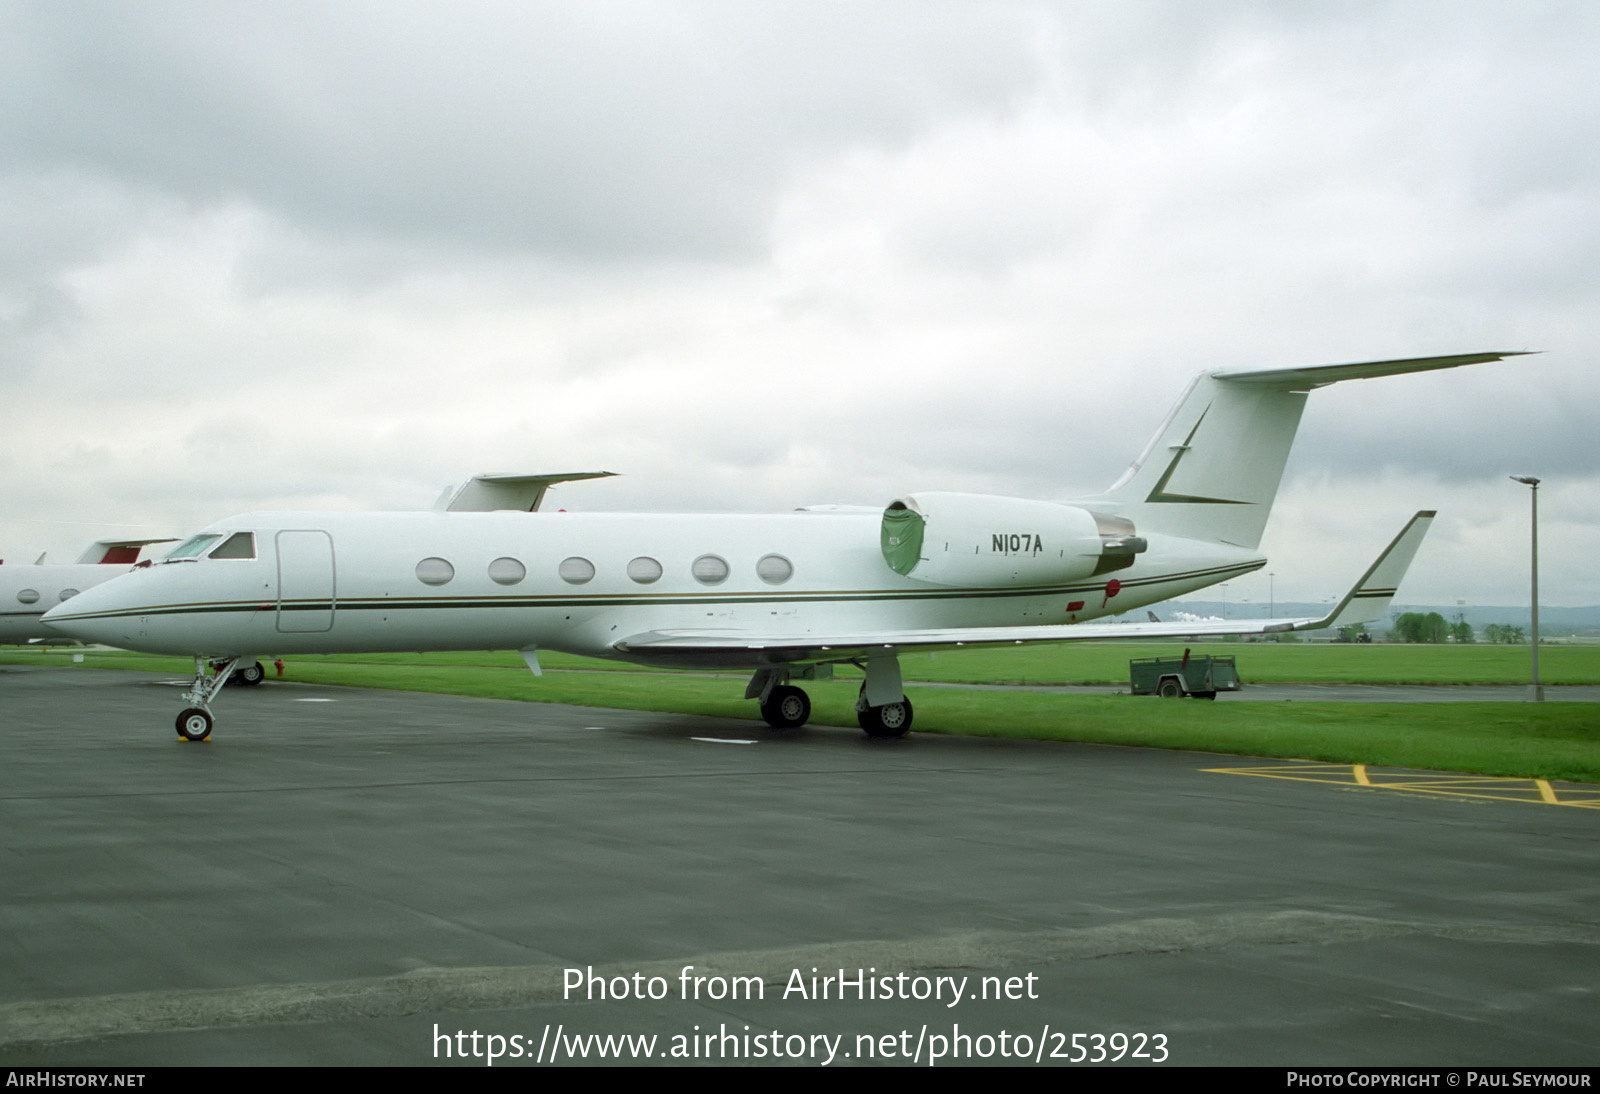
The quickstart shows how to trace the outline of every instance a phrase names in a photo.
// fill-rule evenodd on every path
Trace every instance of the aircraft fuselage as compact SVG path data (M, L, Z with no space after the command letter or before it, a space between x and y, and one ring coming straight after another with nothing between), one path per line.
M100 563L58 564L43 563L32 565L0 564L0 644L21 643L36 640L73 640L70 636L41 621L44 613L75 597L85 590L128 572L129 565Z
M268 651L278 653L537 648L651 663L708 663L706 656L617 649L630 635L679 629L793 635L799 645L813 635L855 630L906 630L1072 623L1123 612L1250 572L1266 562L1254 551L1154 535L1140 560L1113 573L1068 583L997 589L937 586L892 572L879 547L880 512L798 512L783 514L438 513L255 513L228 518L206 529L224 539L242 531L253 535L253 558L198 558L158 563L84 596L74 606L73 627L93 627L103 642L153 652L222 658ZM774 653L724 654L714 661L733 668L772 664ZM1004 552L1013 548L1011 531L995 530Z

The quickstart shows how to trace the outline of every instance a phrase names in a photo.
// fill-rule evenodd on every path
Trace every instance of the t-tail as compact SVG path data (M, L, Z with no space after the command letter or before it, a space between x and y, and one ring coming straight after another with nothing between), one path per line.
M1259 546L1309 391L1332 383L1497 361L1524 351L1507 351L1260 371L1218 370L1198 375L1140 457L1102 497L1083 502L1089 508L1112 506L1117 514L1132 519L1140 533L1153 532L1253 549Z

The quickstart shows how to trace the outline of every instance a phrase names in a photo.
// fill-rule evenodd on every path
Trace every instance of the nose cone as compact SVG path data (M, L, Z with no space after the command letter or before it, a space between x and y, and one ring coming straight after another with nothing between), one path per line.
M134 599L123 584L131 575L125 575L81 592L42 615L44 623L56 630L80 640L118 646L128 646L133 638L137 622Z

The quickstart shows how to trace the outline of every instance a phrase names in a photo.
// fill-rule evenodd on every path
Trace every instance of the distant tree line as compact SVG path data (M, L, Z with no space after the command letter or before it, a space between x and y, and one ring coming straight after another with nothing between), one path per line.
M1448 641L1460 644L1470 644L1476 641L1473 627L1462 618L1458 618L1454 623L1449 622L1438 612L1421 613L1409 612L1396 616L1389 632L1389 640L1399 642L1442 644Z
M1389 640L1411 643L1443 644L1448 639L1449 625L1443 616L1437 612L1422 613L1408 612L1396 616L1389 632Z
M1524 627L1504 624L1489 624L1484 629L1484 637L1487 642L1509 644L1523 644L1526 640L1526 633Z
M1473 628L1462 616L1452 623L1437 612L1422 613L1408 612L1395 616L1388 633L1388 639L1395 642L1440 644L1448 642L1468 644L1478 641ZM1524 644L1527 640L1527 633L1524 627L1506 624L1488 624L1483 630L1483 640L1490 643L1503 644Z

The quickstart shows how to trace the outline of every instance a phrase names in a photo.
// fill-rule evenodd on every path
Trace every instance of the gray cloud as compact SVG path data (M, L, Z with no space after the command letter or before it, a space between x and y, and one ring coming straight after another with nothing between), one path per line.
M1600 481L1589 425L1600 415L1587 361L1600 242L1594 57L1600 10L1584 4L1375 3L373 4L4 4L0 18L0 189L0 389L9 445L0 455L0 548L15 556L80 545L88 521L182 530L234 509L298 505L425 506L445 482L478 471L606 467L629 477L565 490L570 507L761 508L828 500L877 504L904 490L938 488L1050 497L1097 491L1117 476L1196 369L1306 364L1482 349L1547 349L1545 357L1451 374L1344 386L1314 396L1285 485L1279 544L1292 555L1388 538L1398 509L1450 503L1485 512L1510 469L1561 482L1571 549L1589 542L1584 508ZM1465 575L1493 537L1463 523L1438 564ZM1600 585L1573 567L1564 601L1600 600Z
M9 112L0 137L15 168L64 168L154 188L197 203L245 200L322 232L402 236L485 250L532 250L571 256L750 255L760 247L775 188L793 161L829 147L909 139L943 111L1003 102L1018 73L1013 20L955 6L941 7L908 38L897 25L905 6L567 3L440 5L348 2L179 6L102 3L68 10L40 4L9 8L7 98L28 108Z

